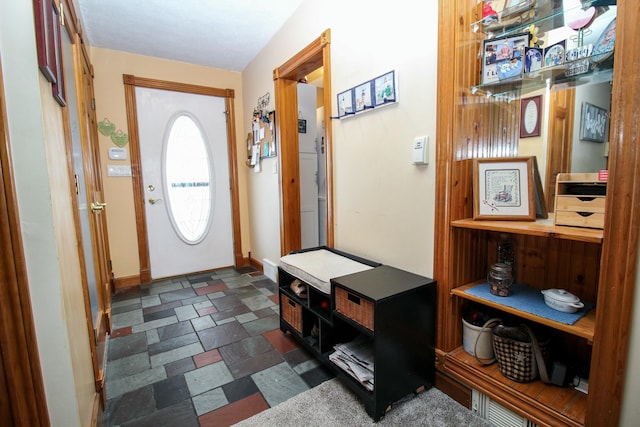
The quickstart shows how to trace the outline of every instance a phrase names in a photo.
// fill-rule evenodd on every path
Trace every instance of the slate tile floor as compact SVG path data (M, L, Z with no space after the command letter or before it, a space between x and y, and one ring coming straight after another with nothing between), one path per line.
M114 295L112 301L113 332L109 338L106 371L106 386L107 403L103 421L105 426L139 427L152 426L206 427L231 425L288 399L333 377L331 373L279 329L277 284L251 266L205 274L186 276L142 286L138 289Z

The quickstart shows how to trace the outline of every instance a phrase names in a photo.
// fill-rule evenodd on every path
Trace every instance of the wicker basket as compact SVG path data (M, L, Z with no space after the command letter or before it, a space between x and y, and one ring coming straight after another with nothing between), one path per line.
M350 293L346 290L339 287L335 287L335 301L336 311L353 320L359 324L372 331L374 330L374 304L370 301Z
M535 345L538 345L539 350L543 358L542 367L549 357L549 340L542 342L538 342L533 335L531 335L531 342L523 342L518 340L493 334L493 343L494 353L499 365L500 372L506 377L514 381L524 383L533 381L538 378L539 373L538 364L535 354ZM525 329L532 334L529 329Z
M280 294L281 301L282 319L285 321L299 332L302 333L302 312L300 304L299 304L284 294Z

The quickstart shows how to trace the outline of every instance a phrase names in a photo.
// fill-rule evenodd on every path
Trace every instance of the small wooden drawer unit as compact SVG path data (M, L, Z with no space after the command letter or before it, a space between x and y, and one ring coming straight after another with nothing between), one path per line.
M555 209L555 225L583 227L599 229L604 229L604 221L606 198L606 181L598 181L598 173L562 173L557 175Z
M302 309L300 304L295 301L284 294L280 294L281 303L280 306L282 312L280 317L300 333L302 333Z

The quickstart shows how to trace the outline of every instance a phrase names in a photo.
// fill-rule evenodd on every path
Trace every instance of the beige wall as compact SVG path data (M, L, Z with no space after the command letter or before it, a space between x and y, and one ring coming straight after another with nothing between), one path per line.
M268 92L272 95L270 109L274 108L272 71L320 35L328 27L331 31L332 93L331 115L337 115L336 94L392 70L397 71L399 83L399 102L394 105L364 113L352 118L332 121L333 130L334 162L336 247L420 274L431 275L433 270L435 168L436 79L437 75L437 11L432 2L390 3L385 1L349 2L330 0L322 2L304 2L294 15L243 72L245 114L244 122L249 123L251 111L258 98ZM272 171L277 159L263 160L262 172L256 173L246 168L251 226L251 256L260 260L266 258L277 262L280 256L278 178ZM426 166L412 166L412 145L414 137L428 134L430 164Z
M115 127L128 134L123 79L123 73L142 77L221 88L229 88L235 91L236 130L239 164L245 159L241 73L223 70L98 48L91 48L90 53L91 61L94 68L94 85L97 121L101 121L106 118L117 126ZM126 162L108 160L108 149L117 146L107 137L99 133L100 154L107 212L109 240L114 276L118 278L136 276L140 273L132 183L131 177L108 177L106 170L108 164L130 164L129 144L125 147L128 155ZM245 257L249 249L249 231L245 176L240 168L239 181L242 242L243 252Z

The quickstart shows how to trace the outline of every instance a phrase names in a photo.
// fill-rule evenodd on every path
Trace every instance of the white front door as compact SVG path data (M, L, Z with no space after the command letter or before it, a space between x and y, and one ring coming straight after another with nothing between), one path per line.
M230 266L234 265L233 236L226 122L225 99L221 97L136 87L137 114L143 184L145 197L145 212L151 274L152 279L168 277Z

